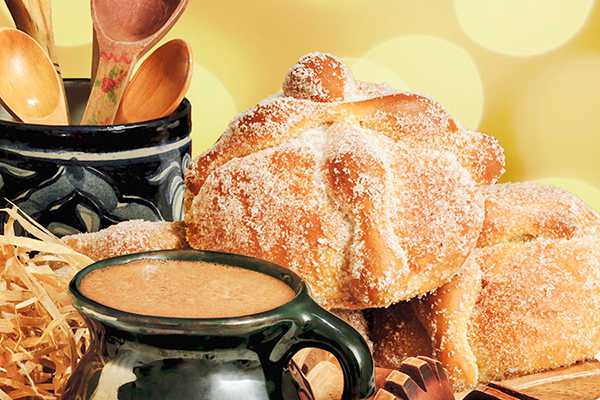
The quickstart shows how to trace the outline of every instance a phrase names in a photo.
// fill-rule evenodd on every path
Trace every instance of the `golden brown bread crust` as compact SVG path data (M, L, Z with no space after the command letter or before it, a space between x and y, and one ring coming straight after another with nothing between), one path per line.
M478 234L477 228L481 222L480 200L469 176L460 169L455 161L442 153L408 148L382 138L378 141L367 138L368 131L340 125L325 162L327 179L333 200L352 223L354 230L347 257L353 273L349 288L354 299L369 295L358 307L382 304L389 305L391 300L404 300L432 290L450 278L469 253ZM409 268L402 272L403 265ZM355 273L357 267L362 269Z
M465 263L458 275L447 284L441 287L433 294L412 302L415 313L427 333L428 337L431 341L433 356L441 361L444 365L456 390L462 390L475 385L478 381L478 374L477 357L473 352L469 338L471 323L476 303L480 298L482 274L476 257L470 257Z
M190 197L196 194L211 170L236 157L241 157L260 150L280 144L307 128L332 124L341 121L352 121L397 140L401 140L434 149L448 151L454 154L462 165L471 173L474 180L480 184L495 183L504 171L504 153L496 139L481 133L469 131L459 126L440 104L426 97L412 93L389 93L389 88L363 83L337 83L345 88L343 102L322 102L330 96L321 97L322 84L328 77L319 75L330 68L319 68L319 57L316 53L304 57L291 71L298 69L310 71L305 74L320 82L314 84L296 83L302 90L283 90L298 97L278 95L268 99L234 119L215 145L195 160L186 176L186 182ZM285 86L295 85L293 78L299 74L288 74ZM354 79L344 65L344 81ZM326 60L335 59L331 55L326 55ZM309 101L315 97L322 99L318 101ZM369 96L382 94L374 99ZM356 88L353 92L347 93L351 88Z
M378 311L380 323L374 320L371 336L374 343L374 356L378 365L394 369L405 356L432 355L443 362L457 391L473 387L477 381L487 382L558 367L593 358L600 350L600 238L584 237L569 240L556 240L538 239L524 243L503 243L476 250L470 260L475 265L485 265L481 281L473 282L473 274L460 274L449 283L422 301L414 300L410 302L422 324L417 325L416 317L382 311ZM469 308L473 293L479 293L475 304ZM423 342L432 346L429 354ZM459 307L443 307L450 302ZM409 342L403 335L411 337Z
M475 245L483 218L482 202L468 173L449 154L418 148L411 148L371 131L350 124L337 124L325 130L308 132L307 137L230 161L211 173L193 202L191 213L194 223L188 226L188 239L191 247L241 253L265 259L291 268L307 280L317 300L326 307L350 309L383 306L433 290L449 280Z
M189 247L185 238L185 228L183 222L152 222L135 220L122 222L95 233L80 234L63 237L62 240L73 249L95 260L99 260L107 258L140 252L156 250L185 249Z
M600 238L597 233L598 215L574 196L561 190L528 183L482 188L488 197L485 227L495 227L486 233L485 246L475 249L462 271L449 283L431 295L410 302L422 325L412 329L412 334L430 340L433 355L442 359L451 376L456 389L470 388L477 380L488 381L552 368L591 358L600 351ZM397 360L389 353L414 356L422 351L422 346L410 348L411 343L399 341L393 324L398 315L388 316L380 310L379 321L390 318L386 325L373 320L373 328L379 335L372 334L377 361L386 362L388 367L396 367L389 359ZM395 321L400 331L405 329L406 321Z
M328 307L359 308L387 305L434 289L450 279L473 247L483 218L481 199L474 189L476 183L494 183L503 171L504 159L502 150L495 140L482 134L468 131L459 126L437 102L415 94L390 93L389 88L356 82L341 61L330 55L310 54L292 68L285 81L283 95L273 97L233 121L214 147L195 160L187 176L186 215L189 242L192 247L231 251L261 257L294 269L310 283L319 301Z
M600 350L600 239L596 237L582 237L569 240L554 240L540 239L525 243L504 243L478 250L475 255L477 264L481 265L483 276L481 293L472 317L469 340L476 356L481 380L488 381L568 365L578 361L593 358Z
M359 101L336 104L330 111L336 120L354 120L364 127L375 130L393 139L402 141L418 146L434 149L447 151L455 155L462 166L468 170L475 181L479 184L495 183L504 171L504 152L496 139L481 133L469 131L461 127L457 123L440 104L426 97L412 93L395 93L388 95Z
M419 356L430 356L439 359L448 373L455 391L464 390L475 385L478 380L478 369L476 357L473 353L468 336L473 309L481 288L481 271L471 256L465 263L459 274L433 294L407 302L397 304L387 309L370 310L369 315L372 327L371 334L374 344L374 357L378 366L398 370L405 358Z
M351 93L355 90L354 83L350 72L345 64L337 58L327 54L317 53L312 53L302 57L288 72L285 78L283 86L283 95L300 99L311 100L317 102L331 102L342 101Z
M252 153L266 148L275 146L296 135L299 130L320 125L325 118L322 111L313 102L286 97L277 96L260 103L249 111L234 119L215 145L201 156L194 160L186 176L186 185L188 197L197 194L210 172L232 159L243 157Z
M504 171L504 152L497 140L482 133L469 131L459 126L439 103L423 96L411 93L398 93L386 86L355 81L347 67L335 56L313 53L302 58L289 72L284 83L284 94L271 97L234 119L215 145L195 160L186 176L186 210L191 204L191 200L197 193L210 172L229 160L280 144L307 128L332 124L336 122L352 120L397 140L400 139L439 150L451 151L479 185L495 183Z
M486 215L483 228L478 243L478 248L498 243L514 241L519 242L531 240L536 238L561 239L567 239L588 234L593 234L600 224L600 216L586 205L581 199L559 188L541 185L531 182L484 186L481 190L486 199L485 209Z

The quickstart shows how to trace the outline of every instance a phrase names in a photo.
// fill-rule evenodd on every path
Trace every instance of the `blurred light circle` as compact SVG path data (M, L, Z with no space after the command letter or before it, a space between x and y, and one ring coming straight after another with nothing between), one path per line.
M432 36L418 35L409 35L395 38L376 45L365 54L363 59L386 67L392 71L414 91L428 95L440 102L464 126L471 129L477 129L482 116L484 104L484 92L478 69L470 54L463 48L447 40Z
M377 83L380 84L384 84L390 87L401 91L405 91L409 90L408 86L396 72L386 66L364 58L356 58L346 57L344 60L353 73L354 78L358 81Z
M487 49L500 53L516 56L527 56L544 53L562 45L574 36L584 24L594 4L594 0L454 0L454 7L458 21L464 31L471 39Z
M75 0L54 0L53 4L52 15L56 44L60 46L80 46L92 43L93 31L93 24L91 16L90 1Z
M600 213L600 187L581 180L575 179L555 177L549 177L537 180L538 183L558 187L568 191L578 196L591 207Z
M596 185L600 185L598 135L600 128L600 73L600 56L589 56L565 60L549 66L526 86L521 97L516 99L512 114L517 152L516 157L522 163L525 178L532 179L548 176L576 177L587 180Z
M194 155L197 155L214 144L237 113L237 107L230 93L220 80L209 71L197 63L194 67L192 81L188 93L186 97L192 102L192 135Z

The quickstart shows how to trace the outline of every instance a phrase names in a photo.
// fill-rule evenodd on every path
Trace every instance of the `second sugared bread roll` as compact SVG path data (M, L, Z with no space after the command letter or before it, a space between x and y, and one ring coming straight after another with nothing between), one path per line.
M483 222L483 199L476 184L494 182L503 171L503 154L496 141L488 136L462 129L437 102L419 95L403 93L389 94L385 89L354 82L349 70L334 56L313 54L301 59L285 80L284 94L270 99L234 120L215 146L195 160L187 177L187 237L191 247L232 252L263 258L290 268L307 280L317 301L329 308L357 309L384 306L432 291L446 282L456 273L475 245Z
M600 219L597 213L588 207L581 199L566 191L555 187L537 184L532 182L521 182L508 184L482 186L481 191L485 199L486 218L478 242L478 247L483 247L503 242L526 242L537 238L558 239L569 239L575 236L583 236L597 233L600 226Z
M423 349L412 344L429 340L433 355L444 363L457 390L471 387L479 381L501 380L510 376L528 374L593 358L600 350L600 235L600 216L575 196L562 190L530 183L485 186L481 191L486 197L486 216L480 243L456 277L432 294L403 305L372 311L372 330L376 360L383 366L393 368L399 363L396 355L416 355ZM410 342L397 338L402 330L420 340ZM415 324L415 318L399 311L411 306L420 324Z

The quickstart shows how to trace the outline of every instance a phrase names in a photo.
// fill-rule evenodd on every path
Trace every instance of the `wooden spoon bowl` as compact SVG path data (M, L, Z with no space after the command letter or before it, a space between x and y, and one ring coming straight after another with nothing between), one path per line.
M27 123L55 125L67 125L68 121L65 102L63 100L61 87L62 83L54 68L53 64L45 51L36 41L26 34L18 30L10 28L1 28L0 33L0 97L5 108L16 118Z
M153 52L142 64L125 90L115 121L117 123L133 123L157 119L169 115L177 109L189 87L192 74L192 55L190 46L185 40L175 39L166 43Z
M102 0L93 2L98 25L108 37L116 41L123 42L138 42L156 33L168 20L181 2L180 0Z

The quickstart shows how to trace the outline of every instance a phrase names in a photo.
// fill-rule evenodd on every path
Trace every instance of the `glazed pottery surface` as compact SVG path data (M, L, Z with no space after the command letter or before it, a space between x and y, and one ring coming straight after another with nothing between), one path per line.
M7 207L7 199L59 236L81 232L93 232L124 220L141 219L153 221L181 219L183 214L184 172L190 160L191 104L185 99L177 110L167 117L152 121L126 125L104 126L51 126L24 124L9 121L10 116L0 110L0 207ZM66 89L71 105L71 114L75 124L81 115L89 90L89 80L66 80Z
M360 335L346 323L324 310L313 301L306 286L297 275L286 269L257 259L230 254L189 250L152 252L119 257L95 263L78 273L70 284L75 306L83 315L90 328L92 339L90 348L74 372L62 399L100 400L168 399L205 400L290 400L304 398L299 393L303 386L292 379L288 367L291 357L303 347L315 347L328 350L338 358L345 375L344 400L367 398L373 392L374 378L374 366L368 347ZM285 282L297 293L292 301L267 312L235 318L191 319L153 317L127 313L103 306L85 297L79 290L81 280L92 270L141 259L167 259L205 261L247 268L270 275Z

